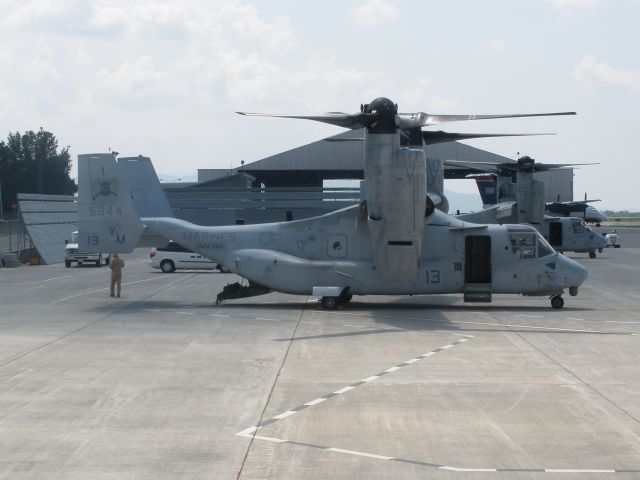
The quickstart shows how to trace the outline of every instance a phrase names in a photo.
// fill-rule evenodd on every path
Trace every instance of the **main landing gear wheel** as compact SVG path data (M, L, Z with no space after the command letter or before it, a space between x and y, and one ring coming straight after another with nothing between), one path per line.
M589 258L594 259L592 258L596 258L596 252L589 252Z
M551 297L551 305L554 309L558 309L562 308L564 304L564 300L563 299L560 295L556 295L556 296Z
M337 305L337 298L328 296L326 297L321 297L320 302L323 307L328 310L332 310L336 309Z

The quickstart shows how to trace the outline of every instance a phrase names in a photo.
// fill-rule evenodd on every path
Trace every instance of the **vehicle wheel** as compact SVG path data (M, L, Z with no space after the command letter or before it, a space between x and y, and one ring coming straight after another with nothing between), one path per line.
M563 307L564 303L564 301L562 297L558 295L551 297L551 306L555 309L559 309Z
M589 252L589 258L594 259L592 258L596 258L596 252Z
M67 260L65 260L65 267L69 268L71 265L71 261Z
M328 310L333 310L337 307L336 297L322 297L321 299L321 303L324 308Z
M96 267L98 267L98 268L102 266L102 259L101 255L99 255L98 260L96 262Z
M174 272L176 268L175 267L174 263L170 260L163 260L160 266L161 270L165 273L170 273Z

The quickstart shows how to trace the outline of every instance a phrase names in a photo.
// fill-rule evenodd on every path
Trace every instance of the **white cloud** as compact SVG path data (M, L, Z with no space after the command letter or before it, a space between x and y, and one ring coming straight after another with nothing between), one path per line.
M601 0L545 0L545 2L551 5L556 9L561 11L565 11L573 10L579 8L591 8L597 6L601 3Z
M390 91L398 91L392 100L397 101L400 112L413 112L424 111L430 113L450 113L458 110L460 106L457 100L441 96L433 93L439 91L434 81L428 77L422 77L415 79L408 79L408 85L403 88L396 88L388 90Z
M373 27L395 21L399 18L399 13L397 7L387 0L367 0L366 3L351 10L351 14L357 23L366 27Z
M508 50L503 39L499 38L485 38L478 44L474 47L474 51L476 55L484 57L503 54L508 52Z
M640 93L640 70L633 71L614 68L603 62L598 61L596 57L592 55L587 55L573 68L573 74L575 78L581 81L586 81L593 80L610 86L628 88Z

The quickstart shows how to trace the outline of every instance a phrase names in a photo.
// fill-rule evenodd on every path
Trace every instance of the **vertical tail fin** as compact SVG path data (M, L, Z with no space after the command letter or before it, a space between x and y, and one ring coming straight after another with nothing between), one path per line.
M136 247L144 229L130 194L130 189L126 179L112 154L108 153L101 154L86 154L78 156L79 190L78 197L79 249L96 253L105 252L128 253Z
M130 187L131 197L140 217L175 217L163 190L151 161L148 157L139 156L137 157L127 157L118 159L118 166L126 178Z

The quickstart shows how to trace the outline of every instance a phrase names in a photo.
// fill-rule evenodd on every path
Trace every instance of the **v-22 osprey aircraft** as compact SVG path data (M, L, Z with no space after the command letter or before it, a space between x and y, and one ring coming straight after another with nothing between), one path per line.
M217 299L240 298L274 291L317 296L324 307L330 309L350 301L353 295L409 295L463 293L465 301L490 301L494 292L550 297L552 308L562 308L565 288L574 296L588 275L586 269L576 262L556 252L533 227L521 225L481 225L458 220L436 209L426 195L426 160L422 150L401 147L399 130L420 128L444 122L528 115L431 115L424 113L398 113L397 105L386 98L378 98L354 114L332 113L316 116L272 115L284 117L315 120L349 128L365 128L363 199L360 204L310 219L269 224L205 227L172 217L166 199L156 203L160 185L154 172L155 181L147 190L131 191L122 169L111 154L79 155L79 216L80 248L90 251L130 252L138 246L158 244L173 240L219 263L232 272L248 280L248 286L227 286Z

